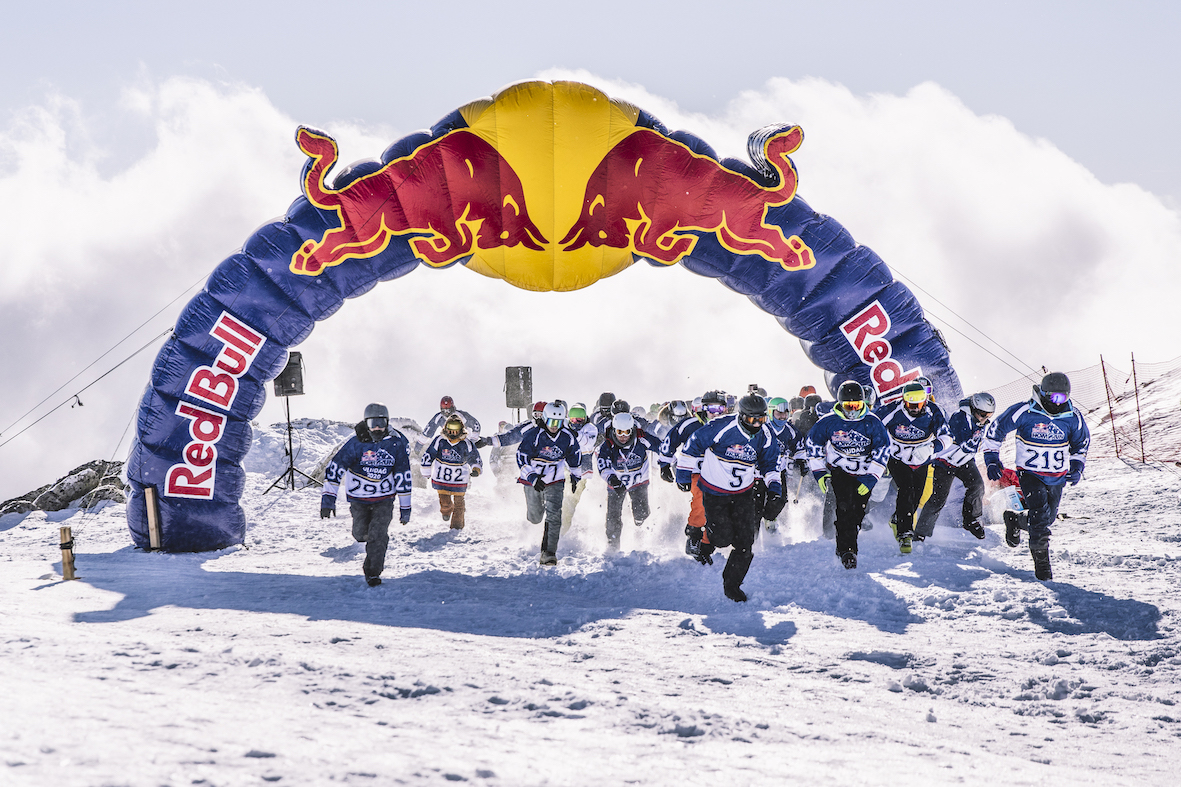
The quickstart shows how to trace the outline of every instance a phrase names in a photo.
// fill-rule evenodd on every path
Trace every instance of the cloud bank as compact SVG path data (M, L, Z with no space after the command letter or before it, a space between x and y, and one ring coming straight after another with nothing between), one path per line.
M1046 141L1030 138L1001 117L978 117L936 84L922 84L904 95L859 96L824 80L771 80L761 90L742 93L718 116L693 115L639 87L568 70L539 76L580 79L645 108L671 127L694 131L725 155L745 156L746 135L769 122L800 122L807 138L795 156L802 199L844 224L858 241L875 249L904 281L913 281L933 323L943 329L967 390L1007 383L1026 368L964 325L960 315L1027 364L1071 370L1107 358L1163 360L1176 356L1168 316L1178 293L1181 217L1135 184L1105 185ZM299 119L283 116L258 90L179 78L128 89L121 112L129 126L152 131L129 165L106 173L108 154L92 145L86 119L67 97L27 108L0 132L0 208L9 245L0 261L0 320L7 374L0 380L0 444L167 328L205 277L259 225L282 213L297 196L302 157L292 138ZM396 414L426 420L446 393L492 428L509 414L503 399L504 366L532 365L536 397L590 402L607 389L635 404L696 395L713 386L739 392L754 381L781 395L823 380L792 338L742 296L684 270L640 265L576 293L529 293L459 268L418 271L349 302L298 348L305 356L308 395L292 399L292 415L355 419L368 401L384 400ZM23 493L92 458L122 458L129 441L125 434L155 354L155 345L82 393L83 407L63 407L0 450L0 500ZM340 141L343 161L376 157L392 141L436 119L413 118L404 129L367 127L361 121L317 123ZM270 401L259 420L282 420L282 401ZM114 346L114 350L54 396L50 393ZM3 429L48 396L30 418ZM982 351L957 329L1005 360ZM455 107L477 96L455 96Z

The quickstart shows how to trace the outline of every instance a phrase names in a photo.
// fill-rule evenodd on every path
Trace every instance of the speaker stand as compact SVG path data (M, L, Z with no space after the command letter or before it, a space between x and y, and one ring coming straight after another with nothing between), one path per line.
M276 487L280 487L286 490L296 489L295 482L296 473L308 481L303 488L307 488L312 485L323 486L319 481L295 467L293 449L292 426L290 412L290 396L284 396L285 401L287 428L287 445L286 452L288 460L288 466L284 471L262 494L266 494Z

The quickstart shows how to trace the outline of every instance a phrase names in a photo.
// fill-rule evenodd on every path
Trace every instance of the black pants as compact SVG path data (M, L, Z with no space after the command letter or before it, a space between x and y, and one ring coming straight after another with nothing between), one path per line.
M932 536L937 519L946 502L954 480L958 478L963 483L965 491L962 509L962 522L966 524L980 520L983 512L984 483L974 460L959 467L950 466L940 461L935 461L931 496L924 506L915 529L917 534L927 538Z
M752 547L761 525L762 506L757 504L757 496L753 487L741 493L730 495L716 495L705 492L702 496L706 520L706 528L709 544L702 543L701 552L710 554L715 548L729 546L733 547L723 572L723 583L726 588L737 588L742 584L753 558Z
M861 495L856 491L861 482L858 478L834 466L830 471L832 488L836 510L836 551L838 555L847 552L858 553L858 535L866 510L870 495Z
M928 471L928 464L915 468L892 458L888 462L889 472L894 481L897 491L894 519L898 535L913 532L914 516L925 487Z
M1034 473L1019 470L1018 475L1024 504L1029 515L1028 520L1030 547L1031 551L1041 548L1048 548L1051 532L1051 525L1056 519L1065 483L1047 484L1042 477Z
M382 573L388 545L388 530L393 518L394 500L372 503L350 502L353 534L355 539L366 543L366 555L363 565L363 571L366 577L377 577Z
M650 515L650 509L648 493L649 488L648 483L620 491L608 488L607 493L606 533L608 544L618 547L622 528L622 514L625 498L630 495L632 513L635 524L639 526Z

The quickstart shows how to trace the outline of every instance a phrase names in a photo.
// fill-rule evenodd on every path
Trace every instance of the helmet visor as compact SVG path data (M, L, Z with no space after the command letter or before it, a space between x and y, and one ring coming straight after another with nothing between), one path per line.
M927 399L927 394L925 390L921 390L917 391L910 391L904 392L902 397L905 402L909 404L923 404Z
M365 419L366 427L371 430L376 429L386 429L388 425L388 419L384 417L371 417Z
M546 429L551 432L556 432L562 428L564 422L563 419L551 418L545 421Z

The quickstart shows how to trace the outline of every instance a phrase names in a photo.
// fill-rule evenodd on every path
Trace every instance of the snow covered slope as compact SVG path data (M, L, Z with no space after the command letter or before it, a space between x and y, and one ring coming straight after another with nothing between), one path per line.
M383 586L370 589L361 578L362 548L351 539L348 516L320 521L317 489L262 493L283 467L284 430L261 430L248 463L248 546L205 555L144 554L130 548L122 506L0 517L0 785L440 784L464 780L480 784L1049 784L1174 785L1181 746L1181 643L1178 638L1181 477L1170 467L1137 469L1112 459L1094 460L1082 485L1067 490L1052 545L1056 582L1036 582L1027 550L1007 548L995 523L983 543L950 526L903 557L883 525L861 535L861 568L845 571L820 533L816 498L806 493L779 534L764 534L745 586L751 602L736 605L721 594L721 565L701 567L682 553L688 497L654 480L654 516L640 529L626 516L622 554L604 556L604 484L594 481L561 543L557 568L537 567L540 526L526 525L521 490L485 473L469 496L468 529L453 534L440 519L432 491L415 489L413 521L393 533ZM300 466L307 470L349 430L330 422L306 422ZM61 523L75 528L79 581L61 582L56 538Z

